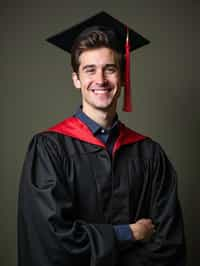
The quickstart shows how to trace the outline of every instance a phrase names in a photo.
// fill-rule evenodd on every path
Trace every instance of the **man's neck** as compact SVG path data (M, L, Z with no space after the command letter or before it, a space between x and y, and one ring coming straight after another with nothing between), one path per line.
M110 128L112 125L114 118L116 114L116 110L111 110L107 111L103 110L95 110L95 113L93 110L89 110L89 108L84 108L84 105L82 109L82 110L85 114L102 127L105 128Z

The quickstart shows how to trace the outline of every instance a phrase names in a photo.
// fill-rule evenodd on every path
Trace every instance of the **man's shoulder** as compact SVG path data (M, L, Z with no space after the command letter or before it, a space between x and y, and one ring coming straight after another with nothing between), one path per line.
M123 123L120 120L119 123L121 130L122 131L125 138L129 137L133 138L137 138L137 139L141 140L140 143L142 145L146 145L150 147L153 146L159 146L161 145L152 138L152 137L147 135L147 134L139 132L138 131L127 126Z
M91 131L82 121L77 118L73 116L67 118L51 127L38 133L33 136L32 143L34 144L38 144L42 146L46 146L44 145L50 146L56 148L60 150L64 150L64 152L68 151L69 153L74 150L77 145L80 148L84 145L85 148L87 146L88 149L92 149L91 146L96 145L104 147L105 145L93 135Z
M37 149L48 147L57 147L62 146L62 145L64 134L61 133L64 126L65 127L66 127L68 123L67 124L68 120L70 122L72 117L69 117L59 122L48 128L44 129L38 131L33 134L29 143L29 149L34 147L35 148L39 148Z
M165 153L160 143L150 136L146 135L145 133L141 133L135 130L128 127L123 124L124 129L125 127L125 132L132 138L138 139L138 141L134 142L130 142L129 145L134 149L135 149L142 154L144 154L147 156L145 157L151 158L155 157L156 158L159 154L164 153Z
M81 129L81 124L79 120L75 117L74 116L70 116L47 128L35 133L33 136L33 139L56 139L61 137L59 136L67 136L72 134L70 133Z

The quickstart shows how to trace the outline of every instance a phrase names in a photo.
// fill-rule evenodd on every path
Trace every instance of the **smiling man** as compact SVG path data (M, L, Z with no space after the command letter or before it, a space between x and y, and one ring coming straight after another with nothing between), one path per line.
M127 87L127 81L124 77L127 73L126 64L129 57L124 57L127 38L125 26L104 12L102 12L88 20L47 40L71 53L72 77L75 88L79 89L81 93L82 104L78 111L72 116L45 131L34 136L29 146L24 165L21 180L19 194L18 223L18 266L63 266L67 265L100 266L185 266L185 247L182 215L177 195L177 179L175 171L159 144L150 139L128 128L118 120L117 105L122 86ZM149 42L141 36L129 28L130 44L130 50L136 49Z
M119 61L116 57L116 53L112 49L104 47L99 48L85 51L80 55L79 60L80 65L79 66L78 73L73 72L72 76L75 87L81 90L82 100L82 111L89 117L105 128L110 127L116 114L116 110L118 98L119 97L122 83L121 76Z

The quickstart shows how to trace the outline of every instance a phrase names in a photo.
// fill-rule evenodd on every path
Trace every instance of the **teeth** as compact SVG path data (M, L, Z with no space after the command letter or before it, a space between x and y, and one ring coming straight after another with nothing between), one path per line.
M108 92L107 90L94 90L94 93L97 94L104 94Z
M92 90L95 94L104 94L111 91L111 89L99 89L95 90L96 89Z

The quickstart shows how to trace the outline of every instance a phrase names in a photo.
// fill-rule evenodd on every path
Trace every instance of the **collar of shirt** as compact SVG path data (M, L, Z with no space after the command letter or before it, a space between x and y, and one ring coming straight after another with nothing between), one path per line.
M95 136L105 143L106 145L107 143L109 138L113 136L115 138L117 134L116 134L118 131L119 120L118 119L118 115L116 114L115 118L114 118L112 126L110 128L106 128L106 129L102 127L97 123L85 114L80 107L76 112L74 115L74 116L78 118L84 123L85 123L92 132L94 136Z

